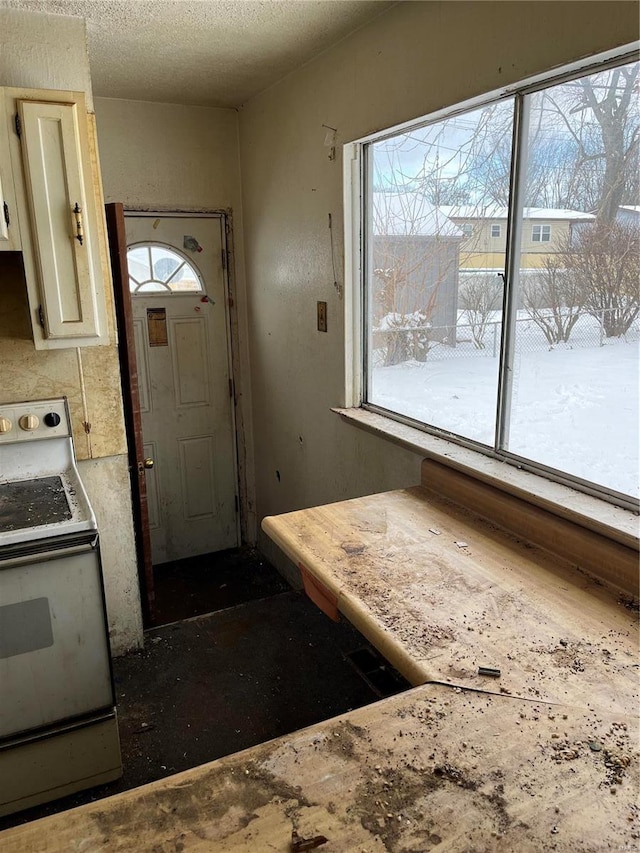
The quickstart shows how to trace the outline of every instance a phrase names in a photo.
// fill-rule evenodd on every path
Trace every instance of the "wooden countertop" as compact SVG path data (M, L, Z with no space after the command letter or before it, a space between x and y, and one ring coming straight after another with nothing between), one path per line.
M347 617L413 684L435 681L612 713L635 714L638 706L638 634L636 613L618 601L614 593L569 563L517 538L420 486L265 518L262 529L307 573ZM480 666L500 669L500 679L477 675Z
M410 680L423 686L294 734L96 803L0 833L1 853L177 853L290 851L293 829L303 838L326 836L325 853L425 853L430 850L576 853L638 850L640 837L637 683L638 636L635 615L608 590L566 562L520 540L419 486L264 519L263 528L295 562L302 565L312 592L329 611L336 605ZM480 677L479 666L499 667L501 678Z
M435 685L426 685L283 738L122 794L0 833L0 849L5 853L180 853L291 851L291 830L306 838L323 835L329 840L319 849L328 853L424 853L429 850L572 853L637 850L640 822L636 796L639 784L638 755L632 742L636 719Z

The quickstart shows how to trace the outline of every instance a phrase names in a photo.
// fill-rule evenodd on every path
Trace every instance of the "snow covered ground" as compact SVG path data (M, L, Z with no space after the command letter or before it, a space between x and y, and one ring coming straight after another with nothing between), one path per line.
M639 422L640 351L637 331L622 339L607 339L599 346L598 324L591 317L584 317L575 330L575 344L559 345L551 349L533 322L518 323L509 448L510 452L628 495L640 495ZM493 447L498 376L498 359L493 357L488 336L488 350L479 351L464 343L454 348L436 345L425 362L411 362L372 369L370 402Z

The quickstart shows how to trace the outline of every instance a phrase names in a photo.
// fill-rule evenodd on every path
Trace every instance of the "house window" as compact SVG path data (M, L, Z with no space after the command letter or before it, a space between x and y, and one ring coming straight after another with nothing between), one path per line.
M594 62L590 74L585 70L498 95L466 109L463 104L398 131L389 131L356 144L362 164L362 274L363 338L362 405L371 409L628 506L636 506L639 491L638 416L640 313L637 280L640 270L640 225L618 217L619 207L633 202L638 164L636 140L640 130L638 92L640 62ZM524 226L543 209L581 224L565 241L558 236L553 254L530 253L530 242L549 243L551 225ZM492 238L504 238L498 251L468 243L469 224L455 225L462 218L486 223ZM497 218L508 223L505 237Z
M549 242L551 234L551 225L534 225L532 228L532 242Z
M129 287L132 294L142 296L149 293L180 294L204 291L201 277L191 261L173 248L157 243L137 243L127 249L127 262L129 274Z
M473 237L473 225L470 223L463 223L460 227L466 239Z

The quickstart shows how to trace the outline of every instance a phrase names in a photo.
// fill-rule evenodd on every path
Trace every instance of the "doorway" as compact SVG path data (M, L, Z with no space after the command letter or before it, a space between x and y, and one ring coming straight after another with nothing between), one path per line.
M222 223L220 218L125 214L127 252L145 460L152 560L154 566L238 546L239 538L236 461L228 326L223 261Z
M154 624L154 569L240 545L237 456L232 374L226 252L226 219L224 214L175 214L125 211L117 238L121 276L116 273L112 251L117 308L124 395L129 437L141 587L146 623ZM115 239L110 225L110 243Z

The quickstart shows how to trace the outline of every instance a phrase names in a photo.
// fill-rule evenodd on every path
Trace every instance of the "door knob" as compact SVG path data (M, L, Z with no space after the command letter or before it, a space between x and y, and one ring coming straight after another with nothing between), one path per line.
M141 474L145 469L152 469L154 466L154 460L151 458L145 458L143 461L138 463L138 469Z

